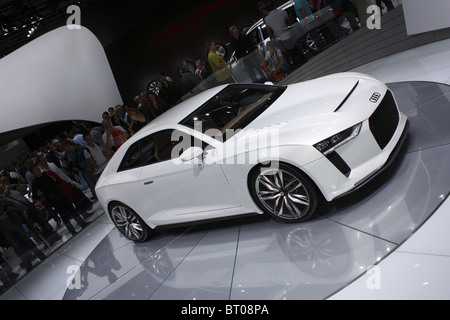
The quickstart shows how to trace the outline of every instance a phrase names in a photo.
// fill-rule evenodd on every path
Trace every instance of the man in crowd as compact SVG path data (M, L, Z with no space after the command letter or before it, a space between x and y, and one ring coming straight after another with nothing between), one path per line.
M247 72L252 82L258 82L258 77L262 77L260 73L260 64L262 63L257 46L245 34L241 34L236 26L232 26L228 29L230 33L233 38L231 45L235 52L236 60L237 58L243 71Z

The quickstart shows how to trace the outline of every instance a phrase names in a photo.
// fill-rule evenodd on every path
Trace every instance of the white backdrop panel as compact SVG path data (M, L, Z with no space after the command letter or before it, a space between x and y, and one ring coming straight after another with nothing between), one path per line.
M0 131L5 132L37 124L66 120L85 120L101 122L101 115L108 107L123 103L104 50L97 38L88 29L70 30L65 26L42 36L22 47L0 60L0 109L3 115L0 119Z
M411 35L446 28L450 27L450 20L449 16L450 10L450 0L403 0L402 2L407 30L407 34Z

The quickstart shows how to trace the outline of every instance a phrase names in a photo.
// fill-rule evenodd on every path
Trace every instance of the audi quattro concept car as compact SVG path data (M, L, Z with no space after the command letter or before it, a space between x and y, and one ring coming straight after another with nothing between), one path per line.
M394 96L385 84L367 75L355 73L340 73L305 82L284 86L253 84L233 84L210 89L174 107L144 127L117 150L100 177L96 186L97 196L103 208L117 228L128 238L136 242L145 241L155 228L205 221L251 213L268 214L279 220L290 222L304 221L314 213L321 200L331 201L358 188L388 165L403 142L407 132L408 118L399 111Z

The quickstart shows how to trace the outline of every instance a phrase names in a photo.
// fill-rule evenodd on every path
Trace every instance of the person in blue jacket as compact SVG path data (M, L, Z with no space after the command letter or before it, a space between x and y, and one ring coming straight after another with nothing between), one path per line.
M312 15L312 11L307 0L295 0L294 3L294 5L295 11L299 19L302 20L307 17Z

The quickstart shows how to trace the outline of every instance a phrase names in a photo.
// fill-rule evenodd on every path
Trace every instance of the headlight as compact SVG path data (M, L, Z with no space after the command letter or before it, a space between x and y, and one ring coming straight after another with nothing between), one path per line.
M356 137L359 133L362 125L362 123L358 124L328 138L318 143L314 144L315 148L326 156L327 155L334 151L339 147L345 144Z

